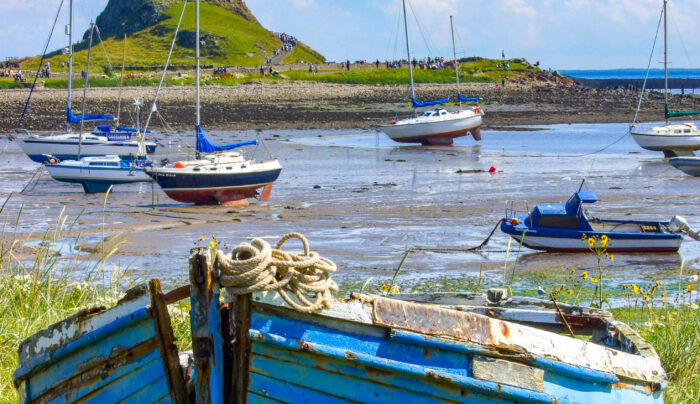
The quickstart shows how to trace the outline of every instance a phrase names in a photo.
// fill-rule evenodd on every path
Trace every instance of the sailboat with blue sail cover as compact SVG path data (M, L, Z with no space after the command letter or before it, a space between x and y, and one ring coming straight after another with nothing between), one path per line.
M13 136L19 146L31 160L40 163L46 163L50 158L67 159L78 159L82 157L114 155L129 159L137 155L139 150L139 140L134 137L134 129L123 127L118 127L113 132L111 125L105 124L96 126L92 133L76 133L71 126L92 123L115 121L115 116L103 114L87 114L83 111L80 115L74 115L72 108L73 43L72 39L73 25L73 1L69 1L69 22L66 28L69 39L68 54L68 84L66 118L66 133L43 136L33 135L24 129L15 129L15 134L21 136ZM147 153L154 153L157 146L155 142L145 142L144 146Z
M161 167L148 167L144 170L154 179L168 196L176 201L201 205L246 205L248 198L259 197L261 201L269 199L273 182L279 177L282 167L277 159L257 161L245 158L242 154L232 150L249 145L257 145L257 140L219 146L212 144L206 137L200 123L200 41L196 41L196 158L192 160L180 161ZM199 19L199 0L196 0L196 38L200 38Z
M381 125L377 128L395 141L401 143L419 143L423 145L453 145L453 138L465 136L470 132L477 141L481 140L480 128L482 121L482 112L479 107L462 109L461 102L478 101L478 99L463 97L459 91L458 96L460 110L452 112L439 108L425 111L418 115L416 109L440 105L450 102L448 98L432 101L420 102L416 99L414 84L407 25L405 0L402 3L406 40L410 83L413 111L414 117L395 121L388 125ZM458 65L454 49L454 30L452 27L454 62L458 89L459 85ZM452 16L450 20L452 26Z

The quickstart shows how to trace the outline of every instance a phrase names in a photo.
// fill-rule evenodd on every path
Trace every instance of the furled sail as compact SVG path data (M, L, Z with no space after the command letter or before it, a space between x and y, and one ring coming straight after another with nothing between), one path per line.
M415 108L425 107L444 104L449 102L449 98L446 98L438 100L432 101L420 102L413 98L412 101Z
M679 117L696 115L700 115L700 111L690 111L672 112L668 107L668 105L666 105L665 110L665 115L666 119L668 119L674 117Z
M466 98L461 95L461 92L458 96L460 102L476 102L480 101L480 98L476 97Z
M126 132L134 132L132 133L140 132L144 132L144 131L140 129L125 127L119 126L115 129ZM145 133L151 133L151 131L150 130L146 130Z
M243 146L252 145L256 145L257 141L255 140L232 144L218 146L211 143L208 140L205 136L201 127L202 126L197 126L197 151L201 153L212 153L229 150Z
M81 115L74 115L71 108L67 108L67 122L74 124L78 124L82 121L86 122L107 121L116 119L113 115L94 114L87 114L83 116Z

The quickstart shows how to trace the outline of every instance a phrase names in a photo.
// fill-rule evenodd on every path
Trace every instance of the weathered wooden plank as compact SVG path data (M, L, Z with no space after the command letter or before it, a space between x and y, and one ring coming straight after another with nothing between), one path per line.
M150 403L158 400L159 397L163 391L168 391L169 387L168 383L165 377L164 377L148 382L144 382L141 388L135 391L130 395L117 402L121 403ZM103 400L99 402L95 402L95 404L102 404L110 401Z
M544 370L525 365L509 361L476 355L472 355L472 367L473 377L477 379L524 388L539 392L544 392Z
M168 390L167 384L158 389L158 386L151 386L154 382L165 377L162 370L162 366L159 361L152 361L138 369L127 377L122 377L84 396L79 402L87 404L98 404L110 402L117 402L126 398L137 392L145 387L154 390L149 390L154 394L159 393L158 397Z
M253 359L252 364L254 373L268 373L271 366L273 372L277 372L276 367L270 364L258 362L258 358L266 358L274 361L291 363L309 368L319 368L330 374L342 375L350 379L361 379L378 386L393 386L406 392L414 394L426 401L439 400L450 402L479 402L479 400L495 403L502 402L507 403L513 401L495 397L489 397L433 377L426 374L424 378L419 378L406 374L397 373L357 364L353 360L341 361L330 358L311 352L295 352L268 345L255 343L253 347ZM299 383L296 378L288 381L292 384ZM463 360L467 365L470 359L465 355ZM334 387L331 383L325 383L329 389ZM259 369L264 364L266 369ZM256 391L251 387L252 393Z
M223 353L221 349L220 324L218 309L219 300L218 283L212 272L212 263L209 248L194 248L190 255L190 268L189 272L191 291L190 295L191 310L192 337L194 360L194 381L196 402L203 404L223 402Z
M151 300L151 312L153 317L156 333L156 337L168 386L173 402L177 404L186 404L188 401L183 377L180 369L179 358L168 310L165 301L165 297L161 289L159 280L153 279L148 282L149 292Z
M107 388L116 381L125 378L132 380L141 368L153 366L153 363L159 361L159 353L153 344L152 350L146 354L138 357L131 361L126 366L118 366L113 368L110 364L105 364L95 372L87 375L85 373L78 375L79 379L73 388L67 388L60 394L61 399L60 402L67 402L71 400L77 401L85 398L90 395L98 394L102 389Z
M340 397L335 396L323 391L319 391L303 386L298 386L298 374L294 373L293 383L291 380L281 380L270 376L257 373L251 373L250 391L255 394L249 394L249 399L256 395L270 399L275 401L293 404L300 403L348 404L359 403L363 401L353 401ZM324 380L318 380L318 382L328 382ZM365 393L369 394L372 392L368 391Z
M232 379L232 387L230 402L238 404L247 404L248 400L248 392L250 381L249 366L250 362L251 342L249 336L249 332L251 325L251 312L252 296L249 294L247 295L236 296L231 312L231 323L234 329Z
M30 381L32 394L32 398L36 398L45 393L55 389L65 381L77 376L93 367L99 366L104 363L111 363L112 359L118 363L127 364L129 359L147 353L138 351L138 355L128 355L129 350L147 341L155 338L154 324L146 319L137 323L133 323L130 327L122 328L91 343L84 345L81 349L62 359L51 364L31 377ZM151 349L156 349L155 343ZM127 360L119 360L123 357Z

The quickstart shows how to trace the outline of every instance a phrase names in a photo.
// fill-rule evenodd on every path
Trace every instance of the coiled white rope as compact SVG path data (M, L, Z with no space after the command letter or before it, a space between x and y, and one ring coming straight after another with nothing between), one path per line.
M249 243L243 243L234 248L229 255L217 249L215 263L220 275L220 283L229 294L240 295L266 291L277 291L286 303L297 311L309 313L329 307L333 297L332 293L339 289L330 276L337 268L333 262L310 250L307 239L299 233L290 233L281 238L273 249L265 240L255 238ZM297 253L280 250L284 243L291 239L299 239L303 246L303 253Z

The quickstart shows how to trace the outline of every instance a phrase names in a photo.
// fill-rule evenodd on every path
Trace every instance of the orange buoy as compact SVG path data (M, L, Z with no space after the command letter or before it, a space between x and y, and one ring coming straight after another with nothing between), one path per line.
M184 168L186 167L184 163L182 161L178 161L174 164L174 168Z
M489 169L490 174L491 173L495 173L497 170L495 166L491 166Z
M56 160L54 159L49 159L49 163L51 164L55 164L56 162Z
M477 106L474 110L475 115L476 114L480 114L480 108L478 107Z

